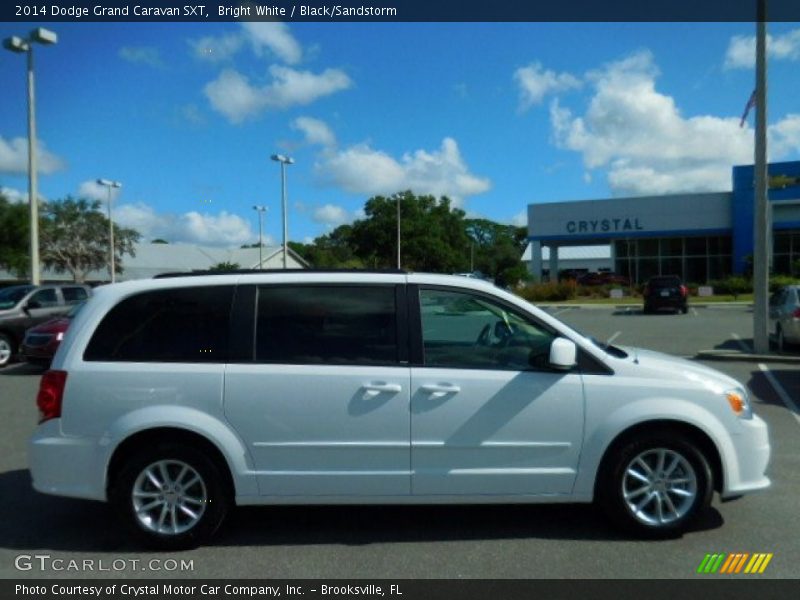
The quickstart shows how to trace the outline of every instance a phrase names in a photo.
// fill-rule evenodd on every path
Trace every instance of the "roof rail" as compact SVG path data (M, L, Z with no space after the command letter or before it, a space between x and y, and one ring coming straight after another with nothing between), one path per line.
M338 269L334 268L314 269L291 268L289 269L239 269L227 271L200 270L196 270L185 272L167 272L158 274L153 277L155 279L215 275L269 274L294 273L355 273L378 274L407 274L408 271L401 269L362 269L346 268Z

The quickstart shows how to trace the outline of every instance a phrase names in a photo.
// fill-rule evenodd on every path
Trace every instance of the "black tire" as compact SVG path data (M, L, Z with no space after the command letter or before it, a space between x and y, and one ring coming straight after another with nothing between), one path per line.
M143 448L125 464L109 493L109 500L129 530L148 547L169 550L193 548L208 540L221 525L231 504L231 495L219 466L194 447L182 444L162 443L149 448ZM163 486L157 487L153 479L146 476L149 470ZM134 490L147 497L134 498ZM170 478L176 483L176 489L169 486ZM144 502L155 505L149 510ZM162 467L166 469L167 477L163 477ZM194 482L195 476L199 477L199 482ZM156 520L157 513L161 521Z
M9 335L5 333L0 333L0 369L11 363L17 351L17 347L14 339Z
M708 461L694 443L677 433L652 433L640 436L628 442L614 452L604 464L598 484L598 502L612 520L624 529L640 537L651 538L673 537L684 532L690 523L709 508L713 491L713 477ZM635 469L638 474L647 476L646 469L639 464L637 458L652 468L653 479L648 483L632 475L630 470ZM658 455L662 450L665 456L658 476ZM673 466L672 459L679 457L678 462ZM659 523L659 505L662 509ZM670 470L668 477L662 476ZM685 479L687 483L678 483Z
M680 310L681 313L685 315L686 314L688 313L688 306L683 306Z

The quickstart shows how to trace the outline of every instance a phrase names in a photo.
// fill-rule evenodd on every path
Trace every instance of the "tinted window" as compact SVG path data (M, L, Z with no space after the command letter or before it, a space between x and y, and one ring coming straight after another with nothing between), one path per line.
M31 286L16 286L7 288L0 291L0 310L11 308L17 304L33 287Z
M82 301L86 299L88 295L85 289L80 287L66 287L62 289L62 293L64 297L65 303L70 304L74 304Z
M397 329L395 311L395 291L393 286L315 286L299 285L261 287L258 292L256 342L256 360L260 362L298 364L389 364L398 362Z
M42 308L57 306L58 302L55 289L50 288L48 289L44 289L37 292L30 297L28 301L30 303L38 303L39 307Z
M164 362L226 362L230 315L233 286L212 287L184 288L147 292L125 299L108 313L97 328L85 352L84 360L109 361Z
M458 292L422 289L420 293L420 300L425 366L432 367L523 370L545 366L549 357L549 349L555 335L541 326L481 296Z

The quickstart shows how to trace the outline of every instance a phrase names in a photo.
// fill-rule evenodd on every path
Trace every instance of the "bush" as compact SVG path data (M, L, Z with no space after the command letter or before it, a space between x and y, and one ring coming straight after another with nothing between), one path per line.
M800 279L788 276L782 275L777 275L770 278L769 283L769 291L773 293L782 287L788 285L794 285L800 283Z
M713 281L709 284L713 287L714 294L726 294L733 295L735 299L741 294L752 293L753 289L751 280L747 278L739 276L731 276L721 280Z
M574 280L566 280L561 282L536 283L527 285L519 290L518 294L522 297L531 302L554 301L563 301L572 299L576 297L578 286Z

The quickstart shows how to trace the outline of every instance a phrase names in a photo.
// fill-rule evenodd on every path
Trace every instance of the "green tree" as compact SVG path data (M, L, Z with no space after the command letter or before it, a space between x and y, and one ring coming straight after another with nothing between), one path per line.
M66 199L45 203L41 225L40 249L42 261L46 267L59 272L69 271L75 282L84 282L89 271L107 268L108 264L109 234L109 223L107 217L100 211L101 201L67 197ZM114 235L115 270L122 273L121 257L126 254L135 256L134 245L140 238L140 234L134 230L120 227L114 224Z
M211 266L208 270L211 271L222 272L235 271L240 269L241 267L239 263L227 262L221 262Z
M443 272L456 272L465 270L469 263L469 240L465 231L464 222L465 212L452 206L448 197L416 196L409 190L393 197L376 196L368 200L364 209L366 217L353 223L350 239L355 256L370 268L391 268L396 266L397 204L399 196L401 231L401 264L403 268L418 271Z
M27 276L29 269L29 216L27 204L19 203L13 203L6 197L0 193L0 267L9 271L21 279Z
M168 244L170 243L166 240L159 238L155 239L154 239L150 242L153 244Z
M485 219L467 219L466 224L466 231L473 245L474 267L478 270L494 279L499 286L512 285L528 278L528 272L521 258L527 243L527 232L525 227L501 224Z

